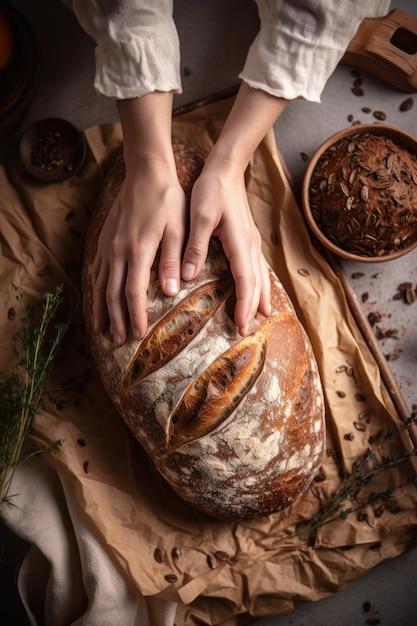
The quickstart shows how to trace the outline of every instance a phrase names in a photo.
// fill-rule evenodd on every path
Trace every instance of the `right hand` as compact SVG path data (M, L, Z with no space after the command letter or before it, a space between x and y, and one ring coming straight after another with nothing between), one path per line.
M185 235L186 213L186 203L184 194L172 165L156 161L141 161L133 171L127 170L126 177L105 221L98 242L97 254L92 268L94 315L96 332L103 331L109 321L114 343L118 346L127 339L127 319L129 315L133 336L139 340L147 331L147 293L150 277L150 271L159 247L161 251L159 270L162 290L168 295L176 295L179 286L181 253Z

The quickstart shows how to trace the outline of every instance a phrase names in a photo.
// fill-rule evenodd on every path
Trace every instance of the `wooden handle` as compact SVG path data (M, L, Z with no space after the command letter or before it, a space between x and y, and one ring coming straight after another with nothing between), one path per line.
M363 20L356 34L349 45L341 62L358 67L367 71L386 81L399 90L412 93L417 92L417 19L399 9L394 9L387 16L380 18L367 18Z

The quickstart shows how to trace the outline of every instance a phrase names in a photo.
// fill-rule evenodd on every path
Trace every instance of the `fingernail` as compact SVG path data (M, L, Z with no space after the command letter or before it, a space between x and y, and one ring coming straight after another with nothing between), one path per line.
M185 263L182 269L182 276L184 280L190 280L193 278L195 271L195 265L191 263Z
M248 325L246 325L240 329L239 330L240 335L244 337L246 337L248 333Z
M139 341L140 340L142 339L142 335L138 329L136 328L132 328L132 334L134 339Z
M112 335L113 339L113 343L117 345L121 345L122 343L122 339L120 335L116 333Z
M165 288L167 295L171 295L173 296L177 294L178 292L178 281L174 278L168 278L165 282Z

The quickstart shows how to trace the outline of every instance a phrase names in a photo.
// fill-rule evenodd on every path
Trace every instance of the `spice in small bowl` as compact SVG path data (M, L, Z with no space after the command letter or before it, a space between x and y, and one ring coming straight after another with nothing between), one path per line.
M40 120L27 128L21 139L20 146L20 156L25 169L34 177L44 182L59 182L69 178L79 171L84 162L86 154L86 143L82 132L68 121L58 118L48 118Z
M307 168L302 185L302 203L308 224L319 241L333 252L344 258L368 262L385 261L401 256L417 246L417 139L397 128L383 124L364 124L340 131L325 141L312 158Z

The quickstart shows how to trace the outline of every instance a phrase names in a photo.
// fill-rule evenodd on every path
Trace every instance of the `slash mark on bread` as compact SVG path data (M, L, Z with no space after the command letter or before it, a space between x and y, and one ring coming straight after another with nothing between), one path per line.
M126 371L123 382L124 389L128 391L150 374L166 364L183 350L213 316L215 312L231 293L233 288L232 276L228 276L210 282L193 290L187 297L174 307L155 325L144 339Z
M204 370L197 377L189 386L179 403L172 413L168 429L167 448L174 449L209 433L223 422L232 413L254 384L264 366L267 340L264 327L253 334L245 338L218 357Z

